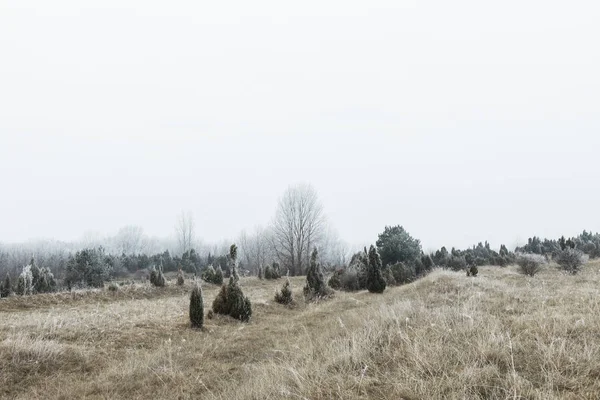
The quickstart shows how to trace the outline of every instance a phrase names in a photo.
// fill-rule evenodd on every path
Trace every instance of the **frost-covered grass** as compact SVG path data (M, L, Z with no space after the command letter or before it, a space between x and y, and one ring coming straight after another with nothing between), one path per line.
M334 299L305 305L302 300L303 278L290 279L298 306L291 308L275 303L273 297L283 281L260 281L255 278L242 278L240 284L253 303L253 320L247 325L222 316L206 320L203 331L190 329L188 315L190 280L181 288L172 282L165 289L142 285L120 288L119 292L93 291L88 293L47 295L0 300L0 397L29 399L88 398L135 399L149 398L216 399L376 399L489 399L522 398L534 399L595 398L600 391L600 263L590 263L575 277L548 266L533 277L524 276L514 267L481 267L478 278L466 278L462 272L436 271L413 284L388 289L382 294L336 292ZM203 284L206 313L219 286Z

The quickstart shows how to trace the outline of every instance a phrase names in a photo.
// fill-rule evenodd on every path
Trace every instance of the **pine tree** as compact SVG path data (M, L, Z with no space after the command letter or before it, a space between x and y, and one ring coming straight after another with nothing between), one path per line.
M200 284L196 282L193 289L191 293L190 300L189 313L191 325L194 328L202 328L204 320L204 308L203 303L202 290Z
M367 288L369 292L374 293L383 293L386 287L386 282L383 277L382 270L382 266L381 259L377 250L372 244L369 250L369 266L367 280Z

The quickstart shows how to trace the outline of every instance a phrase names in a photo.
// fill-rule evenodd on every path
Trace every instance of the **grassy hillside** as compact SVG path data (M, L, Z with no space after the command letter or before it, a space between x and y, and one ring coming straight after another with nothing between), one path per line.
M273 296L284 280L266 282L244 277L240 284L253 303L253 321L246 325L222 316L206 320L203 332L189 329L188 312L190 281L182 288L171 286L161 289L144 286L124 287L115 293L106 291L10 298L0 301L0 394L3 398L44 399L98 398L125 399L171 398L242 399L443 399L516 399L594 399L600 391L600 263L587 265L579 276L568 276L550 267L532 279L518 274L515 268L482 267L478 278L467 278L464 274L438 270L416 283L386 290L383 295L337 292L334 299L316 304L304 304L301 298L303 279L295 278L291 281L299 304L290 309L273 302ZM205 305L210 305L219 287L204 284Z

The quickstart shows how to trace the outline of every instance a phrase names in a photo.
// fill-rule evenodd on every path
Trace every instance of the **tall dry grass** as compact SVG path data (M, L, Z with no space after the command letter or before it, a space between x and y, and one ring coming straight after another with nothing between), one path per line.
M600 398L600 264L587 265L579 276L571 276L549 266L534 277L521 276L515 268L483 267L477 278L466 278L464 274L439 270L412 284L389 289L382 295L337 292L334 299L314 304L302 303L302 278L291 279L298 305L293 309L274 303L273 296L282 281L260 281L255 278L242 278L241 285L254 304L253 320L247 325L222 316L206 320L203 332L190 329L187 312L190 281L182 288L131 288L129 294L105 292L36 302L36 306L17 306L28 298L0 301L0 395L6 398L43 399L75 398L290 399L592 399ZM204 285L205 304L210 305L217 292L217 286Z

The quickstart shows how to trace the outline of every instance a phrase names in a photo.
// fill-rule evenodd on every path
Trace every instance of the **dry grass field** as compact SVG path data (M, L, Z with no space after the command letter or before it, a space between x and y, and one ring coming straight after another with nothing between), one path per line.
M119 292L99 291L8 298L0 301L0 397L12 399L392 399L600 399L600 263L590 263L576 276L567 276L551 266L532 278L518 274L516 268L482 267L477 278L467 278L464 274L439 270L412 284L389 289L382 295L337 292L334 299L315 304L305 304L301 298L303 278L291 279L298 305L290 309L273 302L274 292L284 281L260 281L255 278L243 278L240 285L253 302L253 318L248 325L223 317L206 320L203 332L189 329L188 313L190 281L183 287L152 288L141 284L120 288ZM217 286L204 284L205 312L217 293Z

